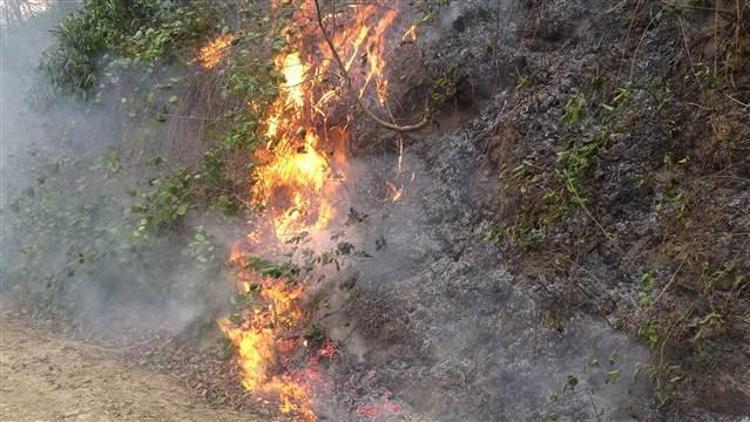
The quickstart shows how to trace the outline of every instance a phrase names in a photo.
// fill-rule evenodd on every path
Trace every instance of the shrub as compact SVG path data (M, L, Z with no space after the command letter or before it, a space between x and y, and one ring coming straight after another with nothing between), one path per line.
M174 56L184 47L192 44L212 30L214 9L208 1L193 1L182 4L163 0L86 0L80 10L66 17L56 31L57 44L45 52L41 68L55 88L65 93L73 93L85 98L89 97L92 88L96 85L98 63L105 54L135 59L141 62L149 62L158 58Z

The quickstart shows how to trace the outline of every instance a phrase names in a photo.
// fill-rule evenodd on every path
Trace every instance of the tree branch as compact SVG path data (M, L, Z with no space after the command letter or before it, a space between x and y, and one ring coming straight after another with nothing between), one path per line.
M332 53L334 60L339 68L348 90L352 94L352 98L354 99L365 114L379 125L387 129L399 132L415 131L424 128L430 121L430 117L429 102L427 101L425 107L425 111L420 121L414 124L408 125L400 125L383 120L367 107L356 94L352 81L345 66L334 45L332 40L326 30L323 21L320 7L319 0L315 0L317 19L318 25L325 40Z

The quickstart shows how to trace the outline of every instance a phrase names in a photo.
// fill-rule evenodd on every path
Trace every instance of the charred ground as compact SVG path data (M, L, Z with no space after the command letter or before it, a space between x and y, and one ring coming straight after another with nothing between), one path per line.
M406 8L394 30L400 39L389 51L392 113L400 123L418 120L428 98L433 122L420 132L395 135L355 112L352 151L359 173L351 192L351 241L369 257L352 259L345 270L321 283L307 308L311 316L310 340L333 339L340 349L321 369L338 386L318 403L321 417L444 420L625 420L737 420L750 414L748 281L750 216L750 7L740 1L692 2L510 1L418 2ZM144 169L152 152L169 158L164 175L140 185L142 192L114 204L133 211L133 226L152 237L147 245L120 242L120 259L135 250L146 263L131 276L148 285L148 273L167 274L192 260L223 254L205 239L225 240L240 221L219 223L203 214L206 208L244 215L243 200L248 188L246 169L260 111L244 112L245 98L272 98L270 53L276 46L275 19L250 5L237 14L211 9L228 28L196 26L207 34L241 30L225 61L214 69L198 69L193 61L182 67L179 50L143 35L135 44L117 42L101 51L133 58L150 52L159 56L146 77L132 63L97 74L101 99L122 120L138 109L137 124L153 128L145 145L121 165ZM208 294L192 274L162 289L100 287L108 301L95 300L95 311L86 306L85 329L135 346L130 355L147 365L178 374L211 402L257 411L238 384L229 344L216 344L212 320L233 306L222 302L227 289ZM163 334L143 335L140 327L154 325L151 318L110 331L113 322L128 320L108 314L112 303L122 304L123 314L156 292L178 308L210 296L212 306L200 307ZM50 278L38 275L24 309L40 317L48 316ZM78 283L53 285L73 316L91 299L67 291L93 291ZM197 40L171 25L173 12L158 15L155 32L177 37L188 52ZM351 103L330 112L330 125L347 125ZM390 204L386 181L403 181L403 198ZM182 256L155 265L148 257L162 254L179 244ZM75 165L64 178L72 190L78 188ZM108 257L85 280L113 268ZM220 264L199 277L227 274ZM399 36L416 23L416 39ZM145 103L118 104L120 94ZM395 168L402 144L404 172ZM96 208L100 217L117 212L110 208ZM120 29L127 37L137 33L136 27ZM12 280L3 287L22 285Z

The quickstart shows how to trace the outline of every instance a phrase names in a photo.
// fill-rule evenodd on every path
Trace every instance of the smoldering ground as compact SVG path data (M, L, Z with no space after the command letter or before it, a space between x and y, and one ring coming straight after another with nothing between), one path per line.
M397 171L397 153L368 158L367 167L353 180L351 205L355 222L348 229L353 240L369 257L353 260L323 288L327 303L321 322L333 340L339 342L346 357L331 364L330 375L347 388L339 389L333 401L356 403L376 403L366 409L378 420L400 420L406 416L415 420L530 420L549 417L619 420L653 417L650 382L644 369L649 360L647 350L602 322L583 316L565 322L556 319L542 302L544 294L511 274L497 258L497 248L483 237L479 200L483 188L470 184L480 159L471 127L432 137L407 147L401 159L402 171ZM397 179L404 172L403 195L394 203L386 183ZM321 414L337 419L334 404ZM501 96L492 100L502 104Z

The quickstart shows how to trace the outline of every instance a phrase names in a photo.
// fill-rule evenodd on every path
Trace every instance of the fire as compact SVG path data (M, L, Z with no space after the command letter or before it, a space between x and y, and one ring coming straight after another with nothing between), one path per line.
M303 290L300 285L290 286L283 280L263 276L249 269L248 255L236 246L232 250L231 262L238 271L237 278L237 290L245 294L257 292L255 299L256 305L251 309L244 309L240 322L234 322L227 318L219 319L218 325L221 332L233 343L237 351L237 359L242 376L241 381L243 387L260 395L277 399L280 403L279 409L282 413L294 415L304 421L313 421L317 419L311 409L309 393L306 386L285 375L276 375L277 368L285 362L279 352L286 349L285 340L288 334L300 329L304 318L299 305Z
M402 36L402 41L406 41L407 39L411 41L416 41L417 39L417 24L411 24L407 29Z
M310 88L306 83L308 69L301 59L299 51L276 57L276 63L285 78L279 96L272 106L266 120L265 135L268 141L265 147L256 150L255 158L261 164L255 174L257 182L252 189L251 196L258 203L267 207L272 215L274 231L277 237L283 238L303 230L324 228L330 218L330 207L322 193L325 189L334 190L329 160L318 150L320 140L313 122L305 113L311 99Z
M278 401L280 413L292 415L296 420L313 421L318 420L312 408L311 382L320 383L315 366L321 358L332 358L336 351L333 342L327 342L317 350L307 350L308 364L304 370L288 370L289 355L308 344L301 341L301 334L307 322L302 303L305 295L304 282L292 285L284 279L267 277L249 269L247 249L268 250L283 247L283 242L302 232L314 234L324 231L337 217L343 182L347 179L348 165L347 150L348 136L344 127L327 128L327 120L336 100L341 98L341 82L330 76L339 72L325 41L309 41L321 38L317 28L309 25L311 16L303 16L315 11L314 2L305 0L288 28L287 47L274 58L275 67L284 77L275 100L269 107L261 131L267 141L254 151L253 185L249 194L270 222L271 240L255 231L246 236L243 244L233 245L229 261L237 271L237 291L254 297L253 306L230 320L226 318L218 321L219 328L235 347L243 386L252 392ZM335 19L354 23L333 31L332 39L360 96L367 94L371 80L378 103L387 108L388 83L384 75L386 33L397 17L397 11L372 5L350 5ZM222 53L232 41L224 35L200 49L200 63L208 69L223 59ZM392 200L397 201L401 194L399 189ZM333 14L323 18L332 23Z
M385 64L383 59L385 46L384 39L384 34L387 28L391 26L397 15L395 10L389 10L384 17L380 20L374 32L375 41L370 44L367 55L370 66L370 73L364 88L371 77L375 78L377 97L381 105L385 105L388 89L388 84L382 72ZM364 92L363 90L360 95Z
M286 100L287 105L292 106L298 111L304 106L304 100L305 94L302 85L304 81L306 71L306 67L300 60L299 53L295 52L283 57L281 66L285 77L285 82L284 91L287 93Z
M245 388L249 390L255 390L265 382L266 368L267 362L270 362L273 356L273 337L271 331L266 329L255 330L253 329L247 330L240 328L234 328L228 319L221 319L219 323L220 330L227 336L238 349L239 360L243 376L242 383Z
M398 187L393 183L387 180L386 186L388 193L389 200L394 203L397 202L401 199L403 192L403 187Z
M197 60L204 69L212 69L225 58L228 52L227 49L231 44L233 38L228 33L217 37L210 41L198 50Z

